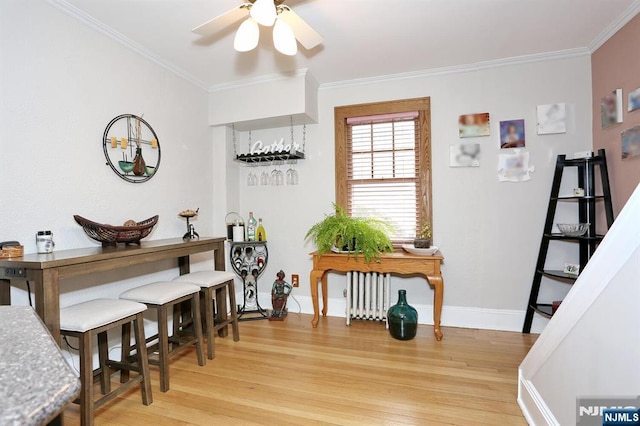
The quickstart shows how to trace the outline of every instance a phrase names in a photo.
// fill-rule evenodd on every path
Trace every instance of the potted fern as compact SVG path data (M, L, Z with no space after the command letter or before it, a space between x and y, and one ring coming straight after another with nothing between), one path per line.
M432 232L429 221L426 221L421 229L419 236L414 239L414 248L430 248L432 243Z
M351 253L356 257L361 253L368 264L372 259L379 260L380 254L384 252L393 252L393 246L389 237L392 231L391 224L381 219L366 217L349 217L341 206L334 205L336 213L332 215L328 215L321 221L313 225L306 234L305 239L310 239L317 248L320 255L332 251L346 252Z

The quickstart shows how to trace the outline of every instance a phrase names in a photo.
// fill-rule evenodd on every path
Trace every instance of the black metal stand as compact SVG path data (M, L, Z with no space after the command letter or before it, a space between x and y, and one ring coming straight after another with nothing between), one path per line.
M248 321L253 320L268 319L267 311L261 307L258 298L258 279L262 274L266 267L268 259L268 252L266 242L248 241L250 242L230 242L230 261L233 271L243 280L243 302L242 306L238 306L238 313L239 321ZM253 314L250 316L245 316L249 314Z

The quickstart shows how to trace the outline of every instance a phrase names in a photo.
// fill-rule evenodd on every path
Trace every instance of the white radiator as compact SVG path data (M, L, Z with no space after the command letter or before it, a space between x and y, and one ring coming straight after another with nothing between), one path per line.
M353 271L346 274L346 324L349 325L352 319L362 319L383 321L387 321L387 311L390 306L390 274L365 273Z

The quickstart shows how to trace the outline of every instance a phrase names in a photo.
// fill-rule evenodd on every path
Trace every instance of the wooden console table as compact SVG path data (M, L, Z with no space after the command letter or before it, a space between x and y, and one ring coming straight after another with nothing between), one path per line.
M434 303L433 307L434 321L434 333L437 340L441 340L443 335L440 329L440 323L443 299L444 284L440 268L443 257L439 255L433 256L420 256L403 252L385 253L380 256L380 263L373 260L367 264L361 255L356 259L353 255L334 253L327 253L320 255L314 251L313 255L313 268L310 274L311 293L314 311L314 316L312 322L313 328L317 327L319 319L318 283L320 279L322 286L323 307L322 314L326 317L328 293L326 273L330 271L345 272L355 271L366 272L389 273L403 275L412 275L416 274L424 276L429 284L434 290Z
M59 279L100 272L168 259L177 259L180 275L188 273L190 268L189 255L203 252L214 251L214 266L216 270L225 270L224 238L202 238L196 241L184 241L180 238L142 241L140 245L134 245L111 247L95 247L58 251L48 254L27 254L22 257L0 260L0 305L11 305L10 288L13 280L28 281L33 284L36 311L47 327L58 344L61 344L60 329L60 308L59 304L60 288Z

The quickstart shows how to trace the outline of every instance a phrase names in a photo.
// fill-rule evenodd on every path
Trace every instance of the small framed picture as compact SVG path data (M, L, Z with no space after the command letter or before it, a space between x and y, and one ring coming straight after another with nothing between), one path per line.
M450 167L480 167L480 144L459 144L450 146Z
M562 103L556 103L558 104L538 105L537 108L537 132L539 135L550 134L566 133L566 104Z
M525 120L523 119L500 121L500 149L517 148L521 148L525 147Z
M605 129L617 123L623 123L622 110L622 89L616 89L602 98L601 101L601 128Z
M640 88L638 88L628 94L628 112L634 111L640 109Z
M622 160L638 157L640 157L640 126L636 126L621 133L622 145Z
M486 136L490 136L490 114L488 113L476 113L460 115L459 118L459 137L462 138Z

